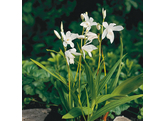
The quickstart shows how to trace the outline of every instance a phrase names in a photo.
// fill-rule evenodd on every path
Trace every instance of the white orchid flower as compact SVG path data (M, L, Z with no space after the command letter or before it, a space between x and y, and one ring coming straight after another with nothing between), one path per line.
M74 47L74 43L71 41L73 40L77 38L78 38L79 35L78 34L74 34L69 31L67 31L65 36L64 32L61 32L64 42L63 43L64 47L68 46L66 45L69 44L73 49Z
M98 48L91 44L90 45L86 44L87 45L82 46L83 56L85 60L85 51L87 51L89 56L92 57L91 51L92 52L94 50L98 49Z
M92 40L98 38L97 34L96 34L92 32L89 32L85 35L89 38L87 39L91 42L88 42L88 44L92 42Z
M109 26L107 22L103 22L103 26L106 28L103 32L102 37L103 40L105 37L106 36L109 40L110 38L110 42L113 43L114 39L114 35L113 31L120 31L124 29L123 27L119 25L120 26L114 26L117 24L113 23L110 23Z
M55 29L54 31L55 36L56 35L58 39L62 39L61 38L59 34Z
M65 56L66 56L67 62L69 66L69 64L74 64L74 58L76 57L74 55L81 55L81 53L77 53L75 48L72 49L69 49L69 50L65 51ZM74 55L73 54L74 54Z
M83 14L80 14L85 18L85 22L82 22L80 25L84 27L84 29L85 27L88 32L91 28L91 26L96 25L97 25L97 23L92 21L94 20L91 16L90 19L86 13Z

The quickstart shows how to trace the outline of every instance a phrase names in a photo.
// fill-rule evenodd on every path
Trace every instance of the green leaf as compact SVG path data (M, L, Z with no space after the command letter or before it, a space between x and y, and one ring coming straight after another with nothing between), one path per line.
M138 4L134 1L131 0L129 1L133 7L137 9L138 8Z
M61 87L61 82L57 80L57 83L56 87L61 101L63 106L67 112L68 110L69 112L69 108L67 100L65 98L67 97L64 96L64 92L62 88Z
M117 95L118 94L122 95L126 95L130 93L134 90L136 89L143 84L143 74L141 74L136 76L135 76L128 79L124 81L118 86L116 88L112 93L112 94Z
M113 74L116 69L121 61L125 56L125 54L123 57L119 59L108 73L100 82L99 85L98 93L96 94L99 94L104 87L107 82L109 81Z
M46 96L42 93L45 93L39 90L36 90L36 92L42 100L44 102L48 101L47 100Z
M108 92L109 94L116 88L120 74L122 67L121 66L122 58L120 61L120 62L117 74L115 78L115 79L112 80L110 84L110 86ZM120 53L120 57L121 59L123 55L123 45L122 38L120 38L121 48Z
M24 12L29 13L32 11L32 3L30 2L26 2L23 6L22 8Z
M24 90L26 94L32 95L36 94L34 92L34 90L30 85L26 85L23 87L23 91Z
M127 110L130 106L131 105L124 104L122 105L121 105L110 111L110 112L114 112L116 115L120 115L122 111Z
M96 82L94 81L92 72L89 66L85 60L84 58L85 66L85 73L87 77L87 81L90 89L90 92L91 98L95 99L97 95L97 89L98 91L97 87L98 88L96 85Z
M28 98L24 98L24 102L25 104L29 104L32 100L31 98L27 97Z
M114 101L106 105L93 114L91 118L90 116L90 121L93 121L103 115L107 112L120 105L126 103L130 101L138 98L144 96L142 95L136 95L134 96L126 97L119 100Z
M61 118L63 119L70 119L75 118L82 115L81 108L81 107L75 107L73 108L66 114ZM85 115L93 113L92 112L91 108L88 109L88 107L82 107L83 112L84 112Z
M33 62L46 71L59 80L64 84L67 86L68 86L65 78L60 75L59 74L55 72L53 73L50 71L44 66L40 63L32 59L31 59Z
M126 96L120 95L106 94L108 95L101 95L97 98L96 102L97 104L105 101L109 99L110 98L116 97L120 97L121 98Z
M38 70L38 67L36 65L32 64L33 65L27 65L26 68L26 72L30 74L31 73L36 72L34 71Z

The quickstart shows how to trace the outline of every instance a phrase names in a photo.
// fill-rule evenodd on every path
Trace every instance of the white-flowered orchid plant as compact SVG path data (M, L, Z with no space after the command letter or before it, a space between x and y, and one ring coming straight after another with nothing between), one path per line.
M64 113L62 118L73 121L80 121L82 117L86 121L93 121L102 116L104 121L107 116L109 111L118 106L125 103L138 98L143 95L127 96L128 94L137 88L142 84L142 74L130 79L124 81L118 86L118 78L120 74L121 70L121 65L123 57L124 59L123 52L123 48L122 39L120 39L121 47L120 59L113 66L107 74L106 72L105 61L104 56L102 52L101 45L102 41L106 41L105 37L110 40L111 44L113 43L114 39L114 35L113 31L120 31L124 29L121 25L117 25L113 23L104 22L107 15L105 9L102 9L102 24L95 22L93 18L88 16L87 12L81 14L82 23L80 25L83 29L82 34L72 33L68 30L65 34L63 27L63 23L61 21L61 32L58 33L55 29L54 33L62 42L65 53L61 50L57 52L53 50L47 50L59 53L65 58L66 64L68 71L68 76L65 78L56 72L52 72L44 66L38 62L32 59L31 60L49 73L56 78L56 89L58 90L62 108ZM99 57L96 70L92 70L90 66L88 65L86 55L88 52L89 58L92 58L93 53L91 53L97 49L98 49L99 53L98 52ZM77 64L77 69L76 74L77 75L73 76L70 66L72 64ZM111 78L117 67L119 67L115 78L111 80ZM81 83L81 77L85 73L86 79L85 83ZM96 26L98 33L95 33L91 31L92 26ZM99 44L97 46L93 45L93 41L98 41ZM101 72L104 71L104 78L100 79ZM79 61L76 63L75 58L79 58ZM80 44L78 44L78 40L80 40ZM109 84L107 87L107 83ZM98 105L101 104L101 106Z

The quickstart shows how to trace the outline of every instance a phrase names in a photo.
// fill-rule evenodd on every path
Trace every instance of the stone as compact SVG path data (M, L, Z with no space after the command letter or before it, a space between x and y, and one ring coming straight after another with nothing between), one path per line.
M48 108L46 109L28 109L22 110L22 121L44 121L45 117L48 115L51 110L52 109Z
M131 121L131 120L123 116L118 116L112 121Z

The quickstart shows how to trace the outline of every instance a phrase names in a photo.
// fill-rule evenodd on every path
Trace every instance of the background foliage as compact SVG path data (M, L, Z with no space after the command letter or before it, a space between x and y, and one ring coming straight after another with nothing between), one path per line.
M67 72L64 66L60 67L56 66L66 62L58 55L51 53L47 52L46 49L50 49L54 50L59 51L59 49L63 49L61 41L54 35L53 30L60 31L60 22L63 21L65 31L69 31L81 34L82 29L83 28L79 26L81 22L80 15L81 13L88 12L89 16L93 16L94 20L100 23L102 22L102 12L101 14L102 6L107 12L106 22L111 23L115 23L124 27L124 29L121 34L123 40L124 48L124 53L129 53L123 61L123 68L119 79L119 83L128 78L135 75L142 73L143 63L142 58L143 60L143 4L141 0L93 0L95 1L89 0L47 0L24 0L22 3L22 65L22 81L23 96L22 100L23 104L23 108L26 108L32 101L36 101L36 99L43 103L45 106L49 107L54 104L56 105L60 105L60 101L54 83L55 79L49 74L32 63L28 58L32 58L39 61L47 67L53 71L59 71L61 75L65 76ZM113 44L110 44L110 41L104 39L102 42L102 46L103 52L105 56L106 68L108 72L115 62L119 59L120 47L120 33L116 32L115 35L115 40ZM124 105L113 110L109 115L111 118L115 115L120 115L123 110L127 110L129 107L138 109L138 114L136 115L140 119L142 119L142 97L130 103L125 105ZM98 62L98 50L93 53L93 58L86 57L90 65L92 66L94 70ZM131 95L136 94L141 94L143 90L142 86L140 88L134 91ZM96 32L98 30L93 27L92 31ZM76 65L70 67L74 71ZM95 41L93 41L94 45L99 44ZM58 111L62 114L60 110Z

